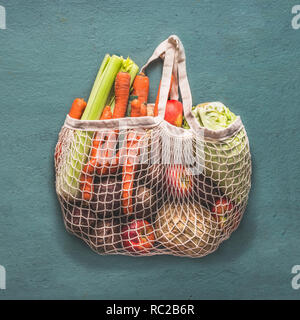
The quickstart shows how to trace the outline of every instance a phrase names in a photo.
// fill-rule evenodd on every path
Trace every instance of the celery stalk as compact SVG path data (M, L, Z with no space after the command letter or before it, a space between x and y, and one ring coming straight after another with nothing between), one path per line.
M99 69L97 76L90 94L87 105L89 105L94 104L95 98L100 84L102 80L102 76L105 69L110 59L110 55L108 54L106 54ZM82 118L81 118L82 120L84 119Z
M66 178L67 188L66 192L76 198L79 192L79 182L82 169L87 160L87 156L91 145L91 141L93 134L92 132L82 131L77 129L74 134L74 140L68 161L69 164L64 175Z
M101 81L100 82L94 99L90 103L88 103L81 119L84 120L97 120L99 119L106 104L107 99L114 82L116 76L120 69L122 65L123 59L120 57L113 55L109 60L107 65L104 70L104 73L100 76Z

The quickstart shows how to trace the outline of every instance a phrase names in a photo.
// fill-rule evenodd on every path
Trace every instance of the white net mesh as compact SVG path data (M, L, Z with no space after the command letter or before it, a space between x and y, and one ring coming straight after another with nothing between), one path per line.
M250 188L251 160L247 135L243 126L231 136L221 141L210 140L194 134L180 136L172 135L163 121L162 124L148 130L128 129L124 130L104 129L97 131L89 131L73 130L63 125L55 153L56 189L63 213L64 220L67 230L82 239L95 251L101 254L151 255L158 254L171 254L180 256L201 257L213 252L238 227L245 209Z

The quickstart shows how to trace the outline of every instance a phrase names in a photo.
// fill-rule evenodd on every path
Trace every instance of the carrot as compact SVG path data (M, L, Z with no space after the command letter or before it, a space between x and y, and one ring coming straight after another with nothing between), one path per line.
M131 115L129 116L134 117L139 117L141 115L140 112L141 108L141 104L140 100L136 99L135 99L131 101Z
M85 171L86 169L87 171L88 166L86 165L83 170L83 172L80 179L80 188L82 191L82 196L84 200L89 201L92 199L93 192L94 188L93 183L93 175L90 174Z
M129 133L127 137L127 144L125 152L125 163L122 169L122 201L123 213L128 214L133 213L132 198L133 187L134 181L135 173L137 169L137 165L135 160L139 153L138 143L140 138L139 136L134 137Z
M90 174L93 174L97 165L97 151L99 147L99 145L104 143L107 138L106 133L104 132L96 132L94 136L90 153L90 159L84 167L82 172L86 172ZM111 106L106 106L104 109L100 119L101 120L111 119L112 117L112 113L110 107Z
M157 95L154 109L154 116L158 116L158 107L160 92L161 84L161 80L160 82ZM169 97L173 82L173 74L171 77L170 87L168 97Z
M87 104L84 100L85 99L77 98L73 101L73 102L69 112L69 116L75 119L81 119L81 117L85 108Z
M112 149L115 145L115 140L110 139L111 137L103 136L106 134L102 132L102 139L98 137L100 133L98 132L95 137L93 143L93 149L91 150L90 159L87 163L83 168L82 173L80 179L80 188L82 192L82 196L84 200L89 201L92 199L94 188L93 183L93 179L95 172L100 175L114 174L117 172L119 163L119 152L113 159L113 149ZM103 150L106 153L103 156Z
M125 116L127 107L128 100L130 89L130 83L131 77L129 73L125 72L119 72L116 77L115 82L115 106L113 114L114 119L118 118L122 118Z
M95 173L103 175L110 173L116 173L118 167L119 159L118 155L113 159L113 154L114 148L117 142L117 132L113 131L114 132L108 135L107 132L97 132L94 137L90 154L90 159L83 169L82 175L81 176L80 187L82 191L82 197L87 201L91 200L93 191L93 176ZM114 113L111 112L110 106L106 106L103 111L100 120L105 120L107 119L124 117L126 111L130 87L130 81L131 77L129 73L123 72L119 72L116 77L115 82L115 98L116 96Z
M103 120L112 119L112 114L110 106L109 105L105 107L100 118L100 120Z
M90 153L90 158L88 162L84 165L80 178L80 182L79 186L82 192L82 196L84 200L88 201L91 200L94 187L93 186L92 181L93 183L93 178L97 164L97 151L99 147L100 144L104 143L105 135L105 133L101 132L96 132L94 136Z
M140 115L143 116L147 116L147 104L146 103L142 103L140 110Z
M105 162L102 164L98 162L97 164L96 173L99 175L105 175L114 174L118 171L119 165L119 150L114 157L109 157L111 158L106 157L106 162Z
M114 157L114 153L117 142L118 134L114 131L113 130L106 138L106 140L98 149L96 157L97 159L97 168L96 170L97 174L102 175L106 175L110 173L112 174L117 172L119 160L118 158L118 154L117 153Z
M140 104L147 103L149 91L149 79L144 73L140 73L140 74L136 76L134 81L133 84L133 95L134 95L138 96L138 100L142 103Z

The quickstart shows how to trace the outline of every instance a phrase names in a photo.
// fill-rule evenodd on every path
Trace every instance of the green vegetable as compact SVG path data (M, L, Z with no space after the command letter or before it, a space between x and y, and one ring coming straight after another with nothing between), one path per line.
M102 73L97 76L94 86L92 90L91 96L89 99L81 120L99 120L103 110L105 106L116 76L120 70L123 62L123 58L113 55L109 60L107 64L103 69Z
M182 128L186 129L190 129L190 127L188 123L187 122L186 118L183 116ZM196 106L193 106L192 109L192 113L198 120L200 123L196 108Z
M206 104L202 104L197 106L196 109L196 114L197 114L200 125L206 128L213 130L217 130L226 128L232 123L236 120L236 117L227 107L220 103L215 103L211 104L210 103Z
M119 71L125 71L130 73L131 77L131 85L139 69L137 65L132 60L128 58L125 60L121 57L114 55L110 57L107 53L102 62L89 97L87 105L83 114L81 120L99 120L103 110L106 105L110 95L113 90L113 86L116 76ZM68 165L62 175L63 180L61 184L62 192L69 194L74 198L78 197L80 184L80 178L83 166L87 161L92 141L93 132L77 130L74 132L74 136L67 161ZM114 98L114 94L110 98L110 99Z
M248 142L245 130L242 128L239 132L235 133L232 137L228 138L223 141L213 141L205 140L204 144L205 158L205 175L212 178L216 183L222 192L238 205L245 195L247 196L249 184L248 183L248 175L250 171L250 156ZM221 103L215 102L197 105L194 109L195 115L201 126L213 130L218 130L226 128L235 121L237 117L225 106Z
M70 152L68 156L67 162L68 166L65 166L65 170L62 174L63 183L62 184L63 192L72 195L75 199L78 195L79 191L80 178L83 166L86 163L90 148L93 135L93 133L85 131L77 130L74 133L74 138L70 147Z
M87 107L88 105L90 109L95 102L95 100L98 90L98 89L103 78L102 76L105 69L110 59L110 58L109 54L106 54L103 60L99 70L96 78L92 89L88 100ZM81 119L84 120L83 115Z

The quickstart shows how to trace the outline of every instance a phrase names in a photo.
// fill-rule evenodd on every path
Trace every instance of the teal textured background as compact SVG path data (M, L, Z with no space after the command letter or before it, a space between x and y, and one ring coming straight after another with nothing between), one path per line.
M297 1L223 0L155 1L32 1L0 1L0 5L5 6L7 15L7 30L0 30L0 94L1 98L0 213L0 263L7 269L7 290L0 290L0 299L14 298L103 299L154 299L158 298L181 299L300 299L300 292L291 288L291 266L300 263L299 171L300 63L300 31L291 28L291 9ZM59 131L73 99L78 96L87 98L99 66L106 52L131 56L140 66L144 63L155 47L171 34L178 34L186 49L188 72L194 103L217 100L222 101L241 116L248 132L253 160L252 188L246 213L239 229L214 253L202 259L179 258L168 256L134 258L121 256L97 256L83 242L65 232L54 188L53 153ZM151 69L151 101L155 99L161 67L157 62Z

